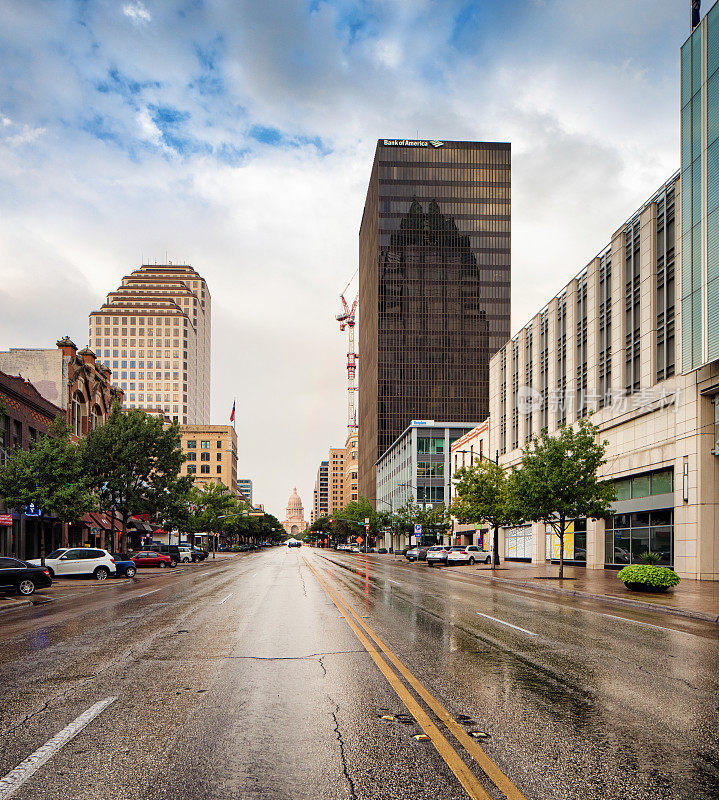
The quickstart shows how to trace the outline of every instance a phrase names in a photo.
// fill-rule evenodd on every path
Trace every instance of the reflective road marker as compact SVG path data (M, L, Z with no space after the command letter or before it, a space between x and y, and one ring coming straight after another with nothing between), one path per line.
M93 720L118 698L113 696L96 703L88 709L11 771L0 780L0 800L5 800L13 795L33 774L88 725Z

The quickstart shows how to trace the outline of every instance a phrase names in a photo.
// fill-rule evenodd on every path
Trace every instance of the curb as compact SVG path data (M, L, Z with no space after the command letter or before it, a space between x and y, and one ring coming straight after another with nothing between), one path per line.
M28 607L44 605L49 603L54 602L54 598L48 598L41 601L29 600L18 602L4 608L0 608L0 614L9 613L15 610Z
M593 600L600 600L605 603L628 607L657 611L661 613L704 621L716 624L719 623L719 615L683 609L610 595L592 593L578 590L566 589L559 587L543 585L536 582L523 581L506 578L500 578L492 576L479 576L483 579L514 586L530 588L540 591Z

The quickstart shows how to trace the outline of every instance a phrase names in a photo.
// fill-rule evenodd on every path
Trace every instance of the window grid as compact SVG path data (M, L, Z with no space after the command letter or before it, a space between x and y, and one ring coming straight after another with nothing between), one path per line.
M567 316L566 295L562 294L558 299L556 336L557 342L557 376L556 380L557 398L557 426L563 426L567 420L566 388L567 384L566 364L567 346Z
M583 274L578 280L577 293L576 326L576 373L577 395L577 417L584 417L588 414L587 388L587 275Z
M666 189L664 193L657 199L656 272L656 380L661 381L674 375L675 369L675 231L675 195L673 186Z
M598 390L598 407L602 408L611 402L611 375L612 369L611 338L611 255L608 251L600 259L598 274L598 297L599 301L598 316L598 377L599 383Z
M640 220L637 216L625 229L625 390L628 395L640 390L641 372L640 338L641 328L640 291L641 287L640 264Z

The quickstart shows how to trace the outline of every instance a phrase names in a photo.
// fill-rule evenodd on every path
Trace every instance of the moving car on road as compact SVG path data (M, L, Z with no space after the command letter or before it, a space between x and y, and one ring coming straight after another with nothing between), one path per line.
M80 575L91 576L102 581L115 574L116 568L114 560L111 554L105 550L89 548L60 548L49 554L45 559L45 565L53 578L57 575ZM40 566L40 559L31 559L27 563L36 566Z
M468 564L472 565L476 562L482 562L488 564L491 562L491 554L475 545L469 545L465 546L453 546L448 552L446 561L447 565L458 564Z
M47 567L34 566L20 560L8 557L0 557L0 590L14 590L21 595L28 596L34 593L36 589L52 586L52 578Z
M176 561L169 555L153 551L141 551L132 556L132 560L137 567L161 567L163 568L176 566Z
M415 561L426 560L427 553L430 548L426 547L418 546L409 549L405 554L406 559L411 562Z
M294 539L290 539L287 544L288 547L301 547L302 544L301 541ZM253 547L252 549L257 549Z
M450 547L446 545L438 545L429 548L426 554L427 565L432 566L439 563L443 564L447 564L447 557Z

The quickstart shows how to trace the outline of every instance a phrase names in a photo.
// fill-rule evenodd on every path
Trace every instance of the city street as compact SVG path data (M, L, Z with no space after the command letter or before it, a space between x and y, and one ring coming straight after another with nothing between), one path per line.
M633 611L483 582L474 568L431 569L395 557L280 547L213 560L136 581L120 581L101 587L80 580L53 602L0 615L3 695L0 798L12 796L29 800L100 798L377 798L509 798L513 800L667 798L699 800L719 797L719 745L717 727L719 632L713 624L646 611ZM51 757L23 782L32 765L10 772L90 708L92 719L73 738L50 747Z

